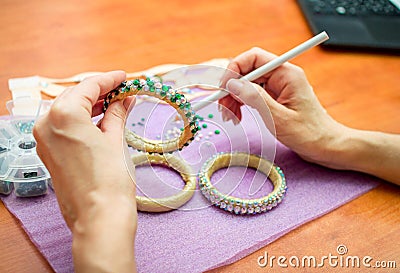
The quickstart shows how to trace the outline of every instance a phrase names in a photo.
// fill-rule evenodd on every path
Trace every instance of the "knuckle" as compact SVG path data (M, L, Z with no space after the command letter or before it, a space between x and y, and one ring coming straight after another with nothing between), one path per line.
M56 127L61 127L64 123L65 120L71 117L71 110L62 103L55 101L48 113L49 121Z
M300 67L296 65L292 64L290 64L290 67L291 71L293 74L294 75L298 77L305 77L305 73L303 69Z
M252 47L249 51L256 54L258 53L262 53L265 52L262 48L255 46L256 47Z
M262 99L262 98L259 93L255 88L256 87L252 87L252 89L247 92L247 99L248 101L253 103L257 101Z

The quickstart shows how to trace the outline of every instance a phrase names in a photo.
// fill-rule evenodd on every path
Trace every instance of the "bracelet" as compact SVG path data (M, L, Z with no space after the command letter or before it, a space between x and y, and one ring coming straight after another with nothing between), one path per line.
M200 130L198 117L192 109L190 102L188 102L184 95L177 92L167 85L163 85L158 78L151 79L146 77L146 80L142 79L138 79L122 82L120 86L107 94L104 103L103 111L105 112L109 105L116 100L121 100L132 95L146 95L155 97L167 103L176 109L176 110L182 118L184 124L183 129L179 137L165 141L150 140L139 136L129 130L125 130L125 135L128 145L140 151L144 151L150 153L156 153L161 154L169 152L170 153L177 150L181 150L184 146L188 146L194 139L195 134Z
M139 211L152 212L164 212L179 208L190 200L194 193L196 186L196 178L191 167L180 158L173 155L164 155L139 153L141 154L132 155L132 161L137 166L156 164L160 164L171 168L179 172L185 183L184 189L177 194L169 197L159 198L150 198L143 196L136 196L137 208Z
M226 211L236 214L245 214L249 215L266 212L277 206L282 200L287 190L285 178L281 169L269 161L259 156L245 153L220 153L213 156L205 162L198 175L199 186L202 193L212 204ZM213 173L219 169L228 167L230 166L240 166L253 168L267 175L274 185L274 190L265 197L254 199L243 199L224 194L220 192L211 184L210 179Z

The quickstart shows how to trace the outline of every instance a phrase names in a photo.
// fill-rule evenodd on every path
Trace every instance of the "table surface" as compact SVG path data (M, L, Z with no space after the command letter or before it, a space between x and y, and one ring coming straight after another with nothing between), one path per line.
M167 1L98 0L94 1L37 1L3 0L0 12L0 68L0 85L1 115L7 114L4 103L12 98L7 84L9 78L37 75L62 78L86 71L106 71L120 69L130 72L143 70L159 64L172 63L194 64L214 58L231 58L255 45L277 54L282 53L312 36L295 0L265 1L258 0L242 1L221 0L217 1L205 0L192 2L183 0ZM321 257L330 253L337 254L336 247L341 244L346 245L351 255L370 256L375 260L386 261L397 260L397 268L400 268L400 242L400 188L384 182L377 188L331 212L294 230L276 241L235 263L215 270L212 272L264 272L268 269L257 266L257 258L267 251L269 255L301 256L310 255ZM400 57L388 54L377 54L362 52L328 51L320 48L315 48L291 61L303 67L321 102L335 119L349 126L361 129L400 133ZM0 201L0 272L52 272L51 268L31 242L16 219L5 208ZM340 268L342 272L353 269ZM275 267L268 270L282 270ZM323 270L336 270L328 267Z

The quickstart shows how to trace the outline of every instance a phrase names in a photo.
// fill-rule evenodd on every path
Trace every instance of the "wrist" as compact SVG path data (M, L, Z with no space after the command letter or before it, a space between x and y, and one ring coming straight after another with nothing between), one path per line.
M328 145L326 145L323 159L317 163L335 169L350 170L373 174L376 172L376 167L380 164L373 164L377 161L381 161L380 157L383 156L382 160L384 160L384 152L387 151L385 144L385 135L384 133L359 130L343 126L335 138L332 138Z
M92 203L84 214L80 214L78 218L74 223L72 227L73 239L72 249L75 268L77 272L132 272L135 270L134 247L134 242L137 224L136 201L124 196L102 198L92 193L91 195Z
M343 155L344 143L346 143L349 128L328 117L329 119L312 126L316 130L311 130L312 134L303 145L297 145L302 148L293 148L294 151L298 153L298 155L307 161L327 167L335 169L342 169L342 163L341 158ZM319 126L318 124L324 124L323 126Z

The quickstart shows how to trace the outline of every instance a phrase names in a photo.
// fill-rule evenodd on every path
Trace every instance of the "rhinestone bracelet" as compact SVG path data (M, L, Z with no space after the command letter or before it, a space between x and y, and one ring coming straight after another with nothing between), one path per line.
M138 79L122 82L120 86L107 94L104 100L103 111L105 112L110 104L117 100L122 100L128 96L135 95L146 95L158 98L175 108L178 113L182 118L184 124L183 129L179 137L165 141L151 140L141 137L127 129L125 131L125 135L128 145L140 151L144 151L150 153L156 153L160 154L167 153L172 153L173 151L180 150L194 140L196 133L200 130L199 125L198 117L192 109L190 102L186 99L184 95L177 92L169 86L161 83L159 79L155 78L153 79L148 78L144 79Z
M287 190L286 181L283 172L280 168L269 161L259 156L245 153L219 153L208 159L202 167L198 175L198 179L199 187L203 195L214 205L226 211L239 215L251 215L266 212L277 206L282 200ZM269 177L274 186L273 191L264 197L256 199L244 199L231 196L220 192L211 184L210 179L213 173L219 169L228 167L231 166L237 166L250 167L262 172Z

